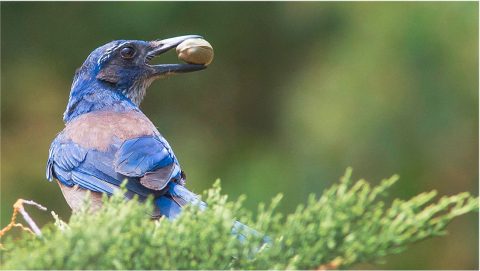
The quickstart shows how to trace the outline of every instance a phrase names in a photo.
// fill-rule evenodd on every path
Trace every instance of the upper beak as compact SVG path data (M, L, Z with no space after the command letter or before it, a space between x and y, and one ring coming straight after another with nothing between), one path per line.
M155 40L150 42L150 49L146 57L146 62L150 61L153 58L168 51L173 48L176 48L179 44L188 39L197 38L203 38L198 35L186 35L177 37L160 40ZM157 65L150 65L153 69L152 76L167 75L171 74L182 73L201 70L206 68L206 65L194 64L159 64Z

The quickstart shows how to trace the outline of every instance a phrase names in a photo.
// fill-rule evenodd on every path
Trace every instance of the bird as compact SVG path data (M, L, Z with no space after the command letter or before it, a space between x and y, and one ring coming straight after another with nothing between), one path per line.
M177 46L186 40L202 37L197 35L187 35L168 39L148 41L136 40L115 40L97 48L88 56L81 67L75 73L66 109L63 116L65 127L56 137L51 144L47 164L46 176L49 181L56 180L69 206L75 211L79 210L86 195L90 194L93 210L101 208L103 194L112 195L119 190L123 181L127 179L125 197L130 199L136 196L142 201L153 194L155 209L151 215L156 218L163 216L174 219L181 211L181 207L188 203L196 202L201 206L206 205L198 200L198 196L185 188L186 176L182 170L179 162L167 140L163 137L152 122L139 108L147 89L154 80L176 74L203 70L207 66L200 64L150 64L151 60Z
M154 210L149 214L153 218L175 219L186 204L195 204L201 209L207 208L206 203L200 200L198 196L186 188L186 175L167 140L163 137L152 122L139 108L147 89L154 80L175 74L199 71L207 67L202 64L150 64L152 59L176 47L186 40L203 38L198 35L188 35L165 39L149 41L133 40L118 40L110 42L94 50L75 73L66 109L63 116L65 127L54 139L50 147L46 170L46 178L50 181L56 180L68 204L74 212L81 208L86 196L90 194L91 210L102 209L102 194L112 195L121 189L122 182L126 181L124 197L128 200L137 197L142 202L150 196L154 196ZM244 240L248 234L258 235L258 232L235 220L232 227L232 233L236 234L240 240Z

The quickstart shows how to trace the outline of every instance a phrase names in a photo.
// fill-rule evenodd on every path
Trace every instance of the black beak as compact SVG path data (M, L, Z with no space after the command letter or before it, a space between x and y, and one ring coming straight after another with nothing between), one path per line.
M176 48L179 44L188 39L197 38L203 38L198 35L186 35L177 37L160 40L155 40L150 42L151 50L147 53L146 60L147 64L151 59L168 51L173 48ZM153 69L151 75L152 77L157 76L174 74L179 73L183 73L201 70L205 69L207 67L205 65L195 64L160 64L156 65L148 65Z

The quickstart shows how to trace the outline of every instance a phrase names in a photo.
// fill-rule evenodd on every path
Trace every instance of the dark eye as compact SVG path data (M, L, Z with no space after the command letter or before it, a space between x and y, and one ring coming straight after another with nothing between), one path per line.
M131 47L125 47L121 49L120 53L121 57L125 59L129 59L133 57L135 54L135 49Z

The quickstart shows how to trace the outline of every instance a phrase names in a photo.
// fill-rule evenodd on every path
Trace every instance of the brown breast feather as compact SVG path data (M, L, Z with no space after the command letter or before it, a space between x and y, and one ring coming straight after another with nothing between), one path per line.
M138 112L108 112L94 112L85 114L68 123L64 131L64 135L69 139L85 148L101 150L106 151L116 137L122 142L128 139L148 135L158 134L157 129L146 116Z

